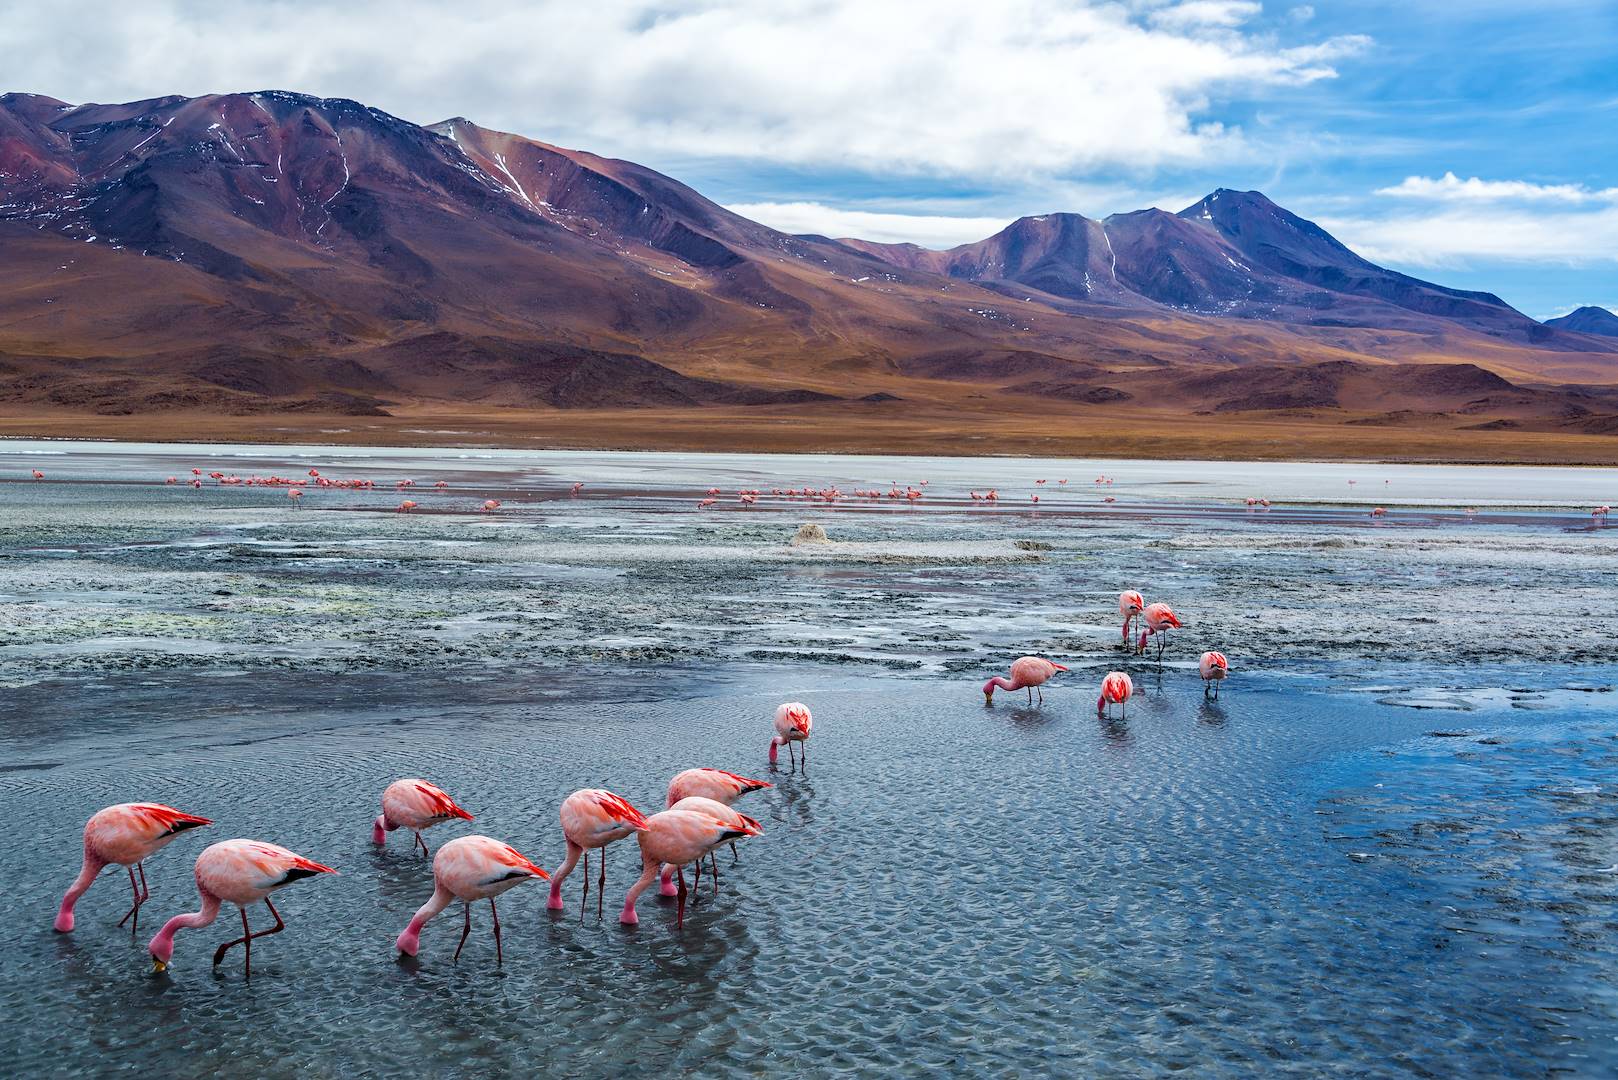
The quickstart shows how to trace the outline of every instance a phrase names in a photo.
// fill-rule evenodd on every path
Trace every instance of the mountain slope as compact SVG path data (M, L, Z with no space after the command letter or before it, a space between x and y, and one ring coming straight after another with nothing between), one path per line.
M1565 316L1546 320L1545 325L1565 330L1608 337L1618 337L1618 315L1604 308L1595 306L1583 306Z
M1191 388L1233 366L1388 365L1437 361L1474 363L1510 380L1618 382L1618 342L1537 325L1491 296L1446 289L1380 269L1256 193L1217 192L1178 215L1151 210L1096 220L1069 213L1022 219L991 238L947 251L784 234L732 213L678 182L641 166L486 129L459 117L426 128L348 100L271 91L84 106L18 93L0 97L0 400L22 408L117 415L181 409L241 416L282 412L378 417L439 404L525 411L721 407L828 409L850 402L993 411L1027 408L1028 386L1044 384L1049 402L1085 407L1156 399L1192 402ZM1417 377L1391 379L1412 406L1455 403ZM1365 398L1351 394L1319 407L1354 413ZM1525 419L1552 422L1550 407Z

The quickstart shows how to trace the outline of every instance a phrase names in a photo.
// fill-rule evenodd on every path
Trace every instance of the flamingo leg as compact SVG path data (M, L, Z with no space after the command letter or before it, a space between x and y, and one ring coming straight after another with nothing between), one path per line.
M717 897L719 890L719 874L716 855L710 850L709 856L711 867L713 882L713 888L714 896Z
M589 854L588 849L585 849L583 855L584 864L583 879L583 894L581 898L581 922L583 918L587 907L587 901L589 889Z
M131 925L132 937L137 933L138 923L138 911L149 895L145 888L143 868L141 869L140 886L136 882L136 868L142 865L138 863L128 867L132 894L132 906L120 920L118 926L122 926L133 917L135 922Z
M686 904L687 888L683 873L683 866L677 868L678 886L677 899L677 929L683 929L683 917Z
M463 931L452 961L458 963L459 956L470 933L471 926L470 921L470 903L462 904L465 915L465 921Z
M503 957L500 924L494 897L490 897L491 912L493 917L493 930L497 951L497 965L503 965Z
M734 840L729 845L729 846L733 856L733 864L739 863L739 857Z
M598 850L598 919L604 918L605 863L606 846Z
M242 938L232 940L220 945L214 954L213 966L217 967L221 963L229 948L241 943L244 947L244 969L245 977L250 979L251 969L251 940L281 932L285 928L285 924L278 912L267 898L265 904L275 918L275 925L271 928L255 932L250 931L247 914L245 906L240 909L244 934Z
M415 840L415 844L420 846L424 857L430 857L430 852L419 832L414 833Z
M692 889L692 896L691 903L694 906L700 903L700 880L703 869L703 860L700 855L695 863L694 879Z

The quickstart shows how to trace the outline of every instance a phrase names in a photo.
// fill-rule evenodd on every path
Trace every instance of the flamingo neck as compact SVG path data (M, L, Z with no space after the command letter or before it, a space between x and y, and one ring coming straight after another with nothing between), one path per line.
M172 958L175 936L181 928L200 928L211 924L217 918L221 905L220 898L199 888L202 904L199 911L177 915L171 918L150 942L148 948L152 956L165 964Z
M420 935L427 922L444 910L453 898L451 893L441 885L435 884L435 889L431 897L415 914L396 942L396 947L401 954L414 956L418 953Z
M769 747L769 762L773 765L777 763L778 757L778 750L784 741L779 735L772 738Z
M987 681L982 688L985 695L991 697L995 688L1012 691L1024 688L1022 683L1016 679L1008 679L1002 676L995 676Z
M551 878L547 908L551 910L560 910L564 907L561 892L563 882L574 869L583 851L582 847L569 838L566 842L566 857L564 863Z
M74 926L74 908L77 901L90 886L106 863L91 853L87 848L84 854L83 863L80 873L69 888L62 901L54 925L58 932L70 932Z

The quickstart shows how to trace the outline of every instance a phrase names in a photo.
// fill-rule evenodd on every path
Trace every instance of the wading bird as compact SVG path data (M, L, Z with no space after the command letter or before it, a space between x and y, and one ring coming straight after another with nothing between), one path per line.
M463 904L465 918L463 932L453 958L456 962L471 930L470 912L473 901L486 899L490 902L498 964L503 962L500 925L494 898L527 880L548 878L549 874L510 846L486 836L473 834L451 840L441 847L433 862L435 888L431 897L415 914L395 942L400 955L414 956L418 953L422 928L455 899Z
M1137 652L1144 652L1148 636L1157 635L1157 657L1160 659L1168 637L1168 629L1179 628L1183 625L1168 604L1159 602L1148 605L1144 610L1142 620L1144 627L1139 639Z
M562 803L559 816L566 843L566 859L552 878L547 908L559 911L564 907L560 889L582 855L585 863L583 876L584 888L581 900L581 916L587 901L589 886L589 850L599 849L598 916L602 912L605 881L605 849L608 844L646 828L646 818L626 800L612 792L601 789L582 789L571 794Z
M790 759L796 764L792 743L806 743L810 736L812 727L812 716L807 706L797 702L781 704L776 711L774 719L775 736L771 740L769 748L769 760L773 766L777 761L778 750L781 745L788 746ZM803 748L803 765L807 765L807 749L806 744Z
M137 930L139 909L149 897L142 861L163 848L182 832L212 823L209 819L182 812L166 805L153 803L131 803L109 806L92 815L83 830L83 863L80 873L63 898L54 925L56 931L66 933L75 929L74 909L78 900L89 888L102 869L109 864L123 865L128 869L133 899L132 906L119 922L119 926L132 919L132 936Z
M677 925L682 926L687 891L682 866L695 861L720 844L758 833L750 828L736 828L730 822L700 811L670 809L647 818L647 828L637 834L643 861L642 874L628 891L619 921L627 926L639 924L634 903L658 876L662 864L670 864L676 868L678 906Z
M1129 639L1130 624L1133 619L1141 615L1145 606L1145 601L1141 593L1137 591L1125 591L1119 594L1119 612L1123 616L1122 637L1126 647Z
M756 819L741 814L726 804L714 799L697 796L689 796L672 805L669 809L704 812L729 824L732 828L745 831L752 830L751 835L762 835L762 827ZM673 883L674 867L668 863L663 865L660 883L660 893L665 896L678 895ZM712 864L713 891L717 896L719 877L713 847L705 853ZM696 862L695 879L692 888L694 895L700 884L702 861L700 856ZM733 840L731 846L734 851Z
M244 936L221 944L214 953L213 966L219 966L229 948L241 943L245 947L244 974L251 978L251 940L283 931L285 924L269 899L271 893L301 879L336 871L279 846L262 841L235 839L212 844L199 855L195 867L195 878L202 903L199 911L173 916L147 945L157 972L166 970L174 951L174 937L181 928L203 928L215 921L224 900L239 905ZM275 927L253 933L248 926L247 908L262 901L275 919Z
M987 703L992 702L993 691L997 688L1009 691L1027 689L1029 702L1033 704L1035 689L1042 686L1057 673L1068 671L1066 667L1043 658L1026 656L1013 662L1010 667L1010 679L1000 676L996 676L987 681L982 687ZM1042 689L1039 699L1042 703Z
M1216 651L1205 651L1199 659L1199 672L1205 684L1205 697L1211 695L1217 698L1220 684L1229 674L1229 664L1223 653Z
M1109 673L1102 679L1098 701L1098 715L1106 715L1114 704L1119 706L1121 716L1126 709L1126 704L1133 692L1133 683L1130 676L1123 672L1114 671Z
M402 828L414 833L414 846L419 844L424 855L431 855L420 832L438 824L456 819L471 821L474 817L462 808L443 790L423 779L405 778L394 782L385 789L381 798L382 812L373 823L372 842L378 845L385 845L385 833Z

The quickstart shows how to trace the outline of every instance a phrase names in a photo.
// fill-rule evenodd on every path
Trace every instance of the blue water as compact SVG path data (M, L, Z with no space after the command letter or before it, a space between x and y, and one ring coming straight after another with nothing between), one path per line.
M654 479L629 475L596 499L568 500L562 480L533 481L535 504L514 517L299 512L243 492L184 493L127 479L174 464L133 454L64 482L0 484L0 794L15 825L0 852L0 948L14 976L0 987L0 1057L15 1075L468 1075L476 1072L919 1073L1110 1075L1606 1076L1618 1069L1618 659L1610 651L1610 541L1545 510L1487 524L1442 517L1383 534L1352 510L1294 526L1205 514L1075 522L941 507L872 521L824 517L835 536L892 545L1023 537L1050 546L1034 561L985 560L970 552L878 561L771 562L801 508L709 519L670 513ZM579 874L557 919L530 885L502 898L505 964L496 966L485 906L457 965L458 910L428 926L419 960L400 963L392 939L431 890L430 868L397 838L380 853L368 841L380 789L400 775L427 775L479 817L430 832L432 845L474 829L505 839L548 868L562 859L557 804L576 787L606 786L655 811L671 774L700 764L774 779L741 806L766 826L677 930L672 906L648 895L632 932L612 918L637 862L631 845L611 850L605 921L579 909ZM165 917L196 906L188 865L207 842L243 834L284 844L342 871L279 893L287 931L256 943L250 984L236 950L216 972L208 961L236 918L180 935L173 970L153 978L143 944ZM111 870L86 896L72 936L50 931L56 903L77 869L81 823L103 804L163 800L219 822L154 857L140 935L117 930L128 886ZM1161 665L1122 653L1113 610L1120 581L1172 599L1189 623ZM817 717L808 773L766 773L770 713L785 699L808 701ZM986 708L976 685L1025 650L1071 663L1037 708L1004 694ZM1139 690L1125 721L1097 719L1094 682L1112 666L1132 671ZM1191 666L1199 649L1220 645L1237 669L1218 702L1206 701Z

